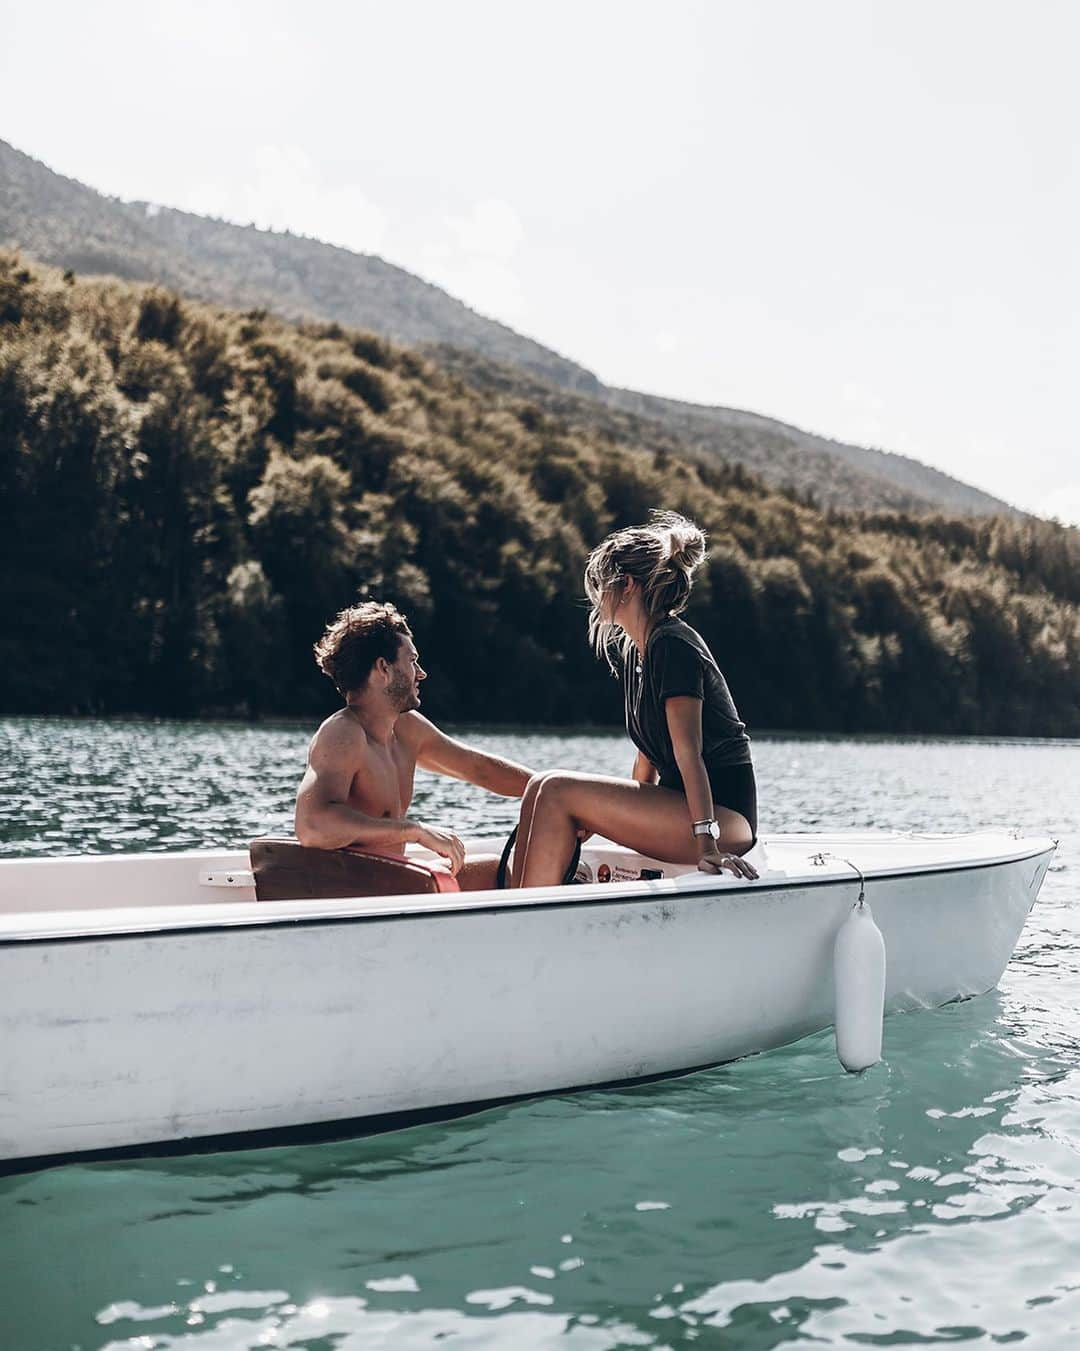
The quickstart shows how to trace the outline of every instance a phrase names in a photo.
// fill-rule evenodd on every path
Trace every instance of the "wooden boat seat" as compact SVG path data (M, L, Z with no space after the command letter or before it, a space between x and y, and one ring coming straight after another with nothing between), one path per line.
M416 860L366 851L353 847L336 850L325 850L303 846L292 838L261 837L251 842L250 856L257 901L336 899L369 896L458 892L458 883L449 873Z

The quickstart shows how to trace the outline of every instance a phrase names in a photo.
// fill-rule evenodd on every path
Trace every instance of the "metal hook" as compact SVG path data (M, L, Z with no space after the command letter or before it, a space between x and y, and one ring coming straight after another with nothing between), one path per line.
M860 909L865 907L865 878L861 869L852 860L833 854L820 852L811 856L811 863L822 867L828 858L841 862L853 869L859 879L860 889L856 904Z
M848 859L837 856L838 860L851 867L859 878L860 886L859 894L857 899L856 906L862 910L865 906L865 878L863 872L855 863Z

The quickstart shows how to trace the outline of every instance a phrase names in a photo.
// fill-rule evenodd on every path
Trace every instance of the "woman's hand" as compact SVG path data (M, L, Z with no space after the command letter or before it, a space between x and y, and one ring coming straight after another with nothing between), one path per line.
M452 832L442 828L416 825L416 843L448 859L452 876L456 875L465 861L465 848L461 840Z
M699 870L711 874L719 874L726 870L738 877L754 880L759 876L755 868L740 856L713 848L702 853L697 865Z

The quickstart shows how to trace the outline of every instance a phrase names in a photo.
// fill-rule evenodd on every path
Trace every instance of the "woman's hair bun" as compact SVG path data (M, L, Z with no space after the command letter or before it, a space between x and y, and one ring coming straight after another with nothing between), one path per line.
M605 618L604 601L614 587L631 577L638 583L647 615L654 620L677 616L688 606L695 571L706 559L706 536L700 528L678 512L653 509L645 525L618 529L592 550L585 565L585 590L590 602L589 635L597 655L605 655L615 671L611 648L618 644L624 665L632 659L633 641L625 631L620 639L614 637L617 625L609 613Z
M665 559L678 568L693 572L704 560L706 555L706 536L698 526L677 512L656 510L650 514L650 525L660 534L666 537Z

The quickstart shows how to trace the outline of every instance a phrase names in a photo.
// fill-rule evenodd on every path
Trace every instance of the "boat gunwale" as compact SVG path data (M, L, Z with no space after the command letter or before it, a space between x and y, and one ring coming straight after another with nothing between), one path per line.
M40 917L78 917L136 911L144 921L137 925L116 920L112 925L48 931L28 928L26 933L4 932L0 914L0 949L37 944L65 944L240 931L267 930L287 926L307 928L373 922L413 921L453 916L514 914L542 910L653 903L761 894L836 886L856 886L860 878L852 871L821 876L796 874L770 881L768 874L756 880L721 879L705 874L689 873L666 879L634 879L576 887L573 897L565 895L566 887L536 888L542 894L519 900L504 900L505 891L445 893L438 897L340 898L326 902L301 900L276 902L240 901L232 903L201 902L149 908L150 913L172 912L157 924L144 922L148 907L122 907L35 912ZM867 882L921 878L1006 867L1054 855L1058 843L1050 837L1032 837L1030 843L1039 847L1004 858L962 861L894 869L864 869L860 874ZM369 907L374 900L411 900L409 908L326 910L311 914L310 907L324 905ZM187 920L176 911L232 910L209 922L200 914ZM305 906L303 911L267 913L277 907ZM847 862L832 856L830 862ZM34 912L11 912L31 916Z

